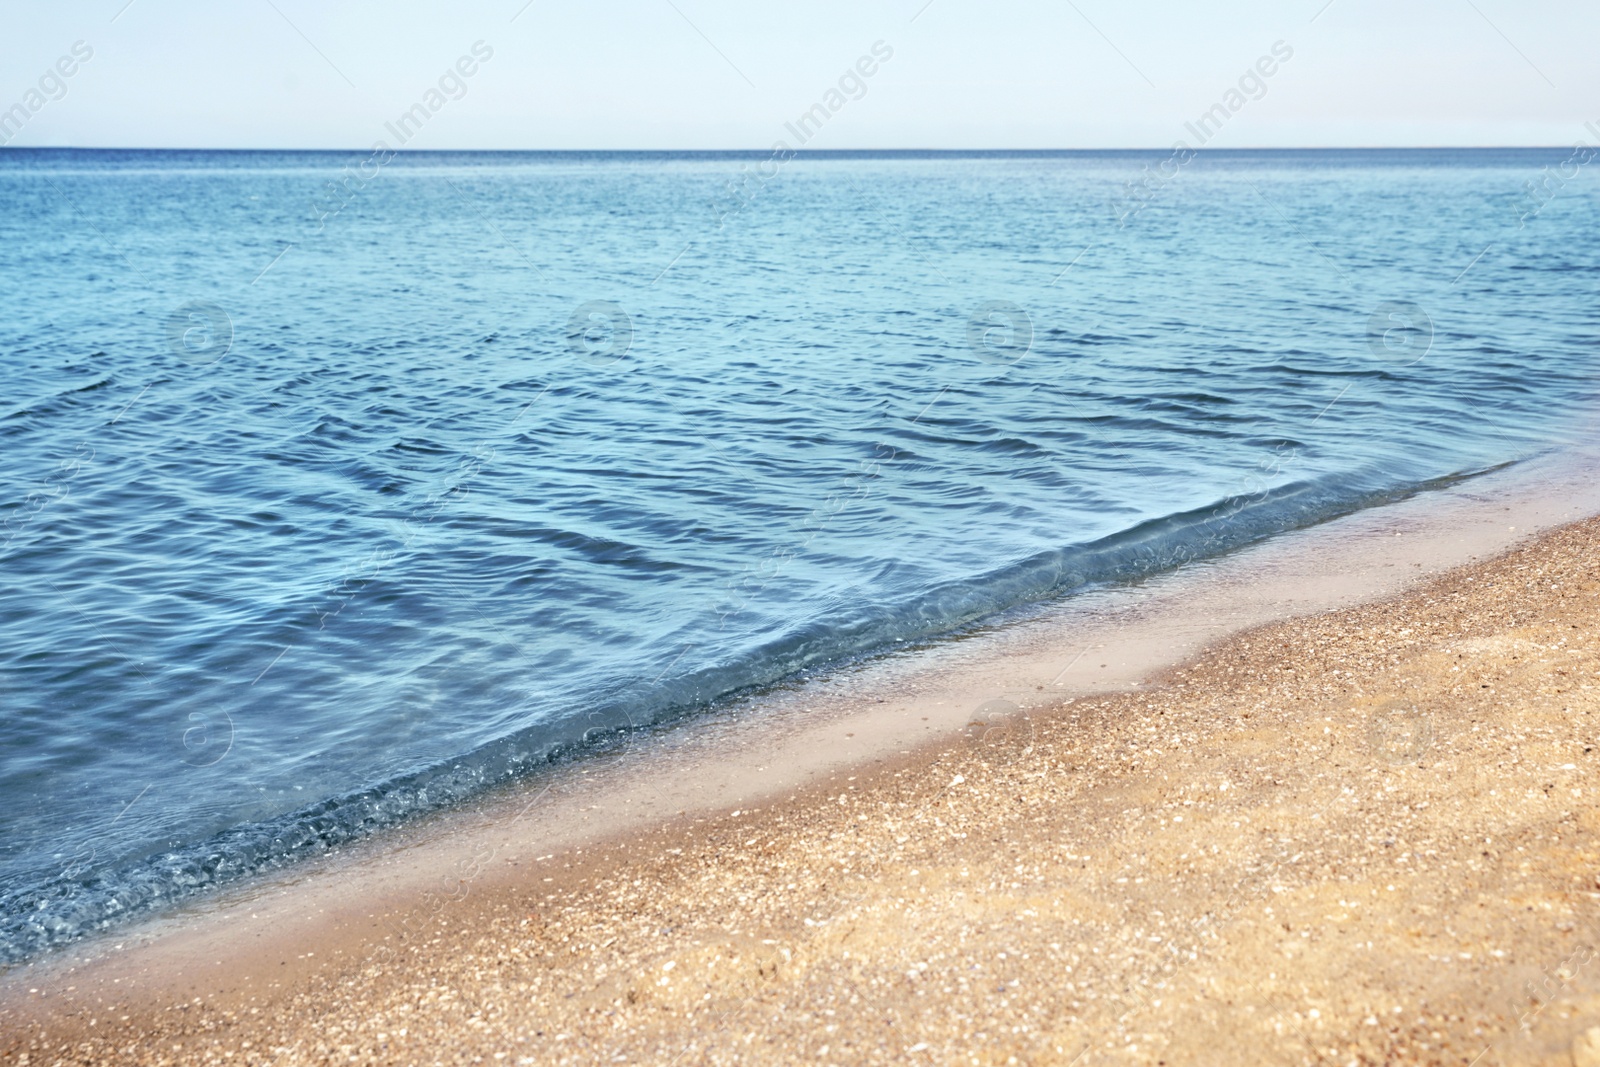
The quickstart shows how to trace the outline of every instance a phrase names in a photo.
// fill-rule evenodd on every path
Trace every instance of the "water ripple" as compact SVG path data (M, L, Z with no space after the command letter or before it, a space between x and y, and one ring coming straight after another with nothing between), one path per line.
M348 160L339 154L9 151L0 157L0 270L17 305L0 328L9 394L0 399L0 637L0 961L22 957L245 873L327 849L593 744L819 664L959 628L1009 607L1147 574L1558 446L1587 418L1595 372L1595 194L1573 186L1523 226L1514 207L1521 185L1562 152L1207 153L1123 227L1110 205L1153 157L1136 153L806 156L722 222L710 200L748 158L721 154L412 154L399 157L320 230L307 205Z

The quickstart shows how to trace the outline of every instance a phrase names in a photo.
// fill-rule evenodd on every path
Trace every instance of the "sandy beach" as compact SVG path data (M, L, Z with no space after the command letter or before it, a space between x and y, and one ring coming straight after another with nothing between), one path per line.
M988 703L963 726L893 759L824 776L770 805L667 819L580 848L534 856L480 848L445 889L389 897L345 889L323 915L244 931L235 920L160 966L158 934L144 950L26 968L6 979L3 1056L16 1063L1289 1063L1592 1064L1600 1035L1600 804L1596 623L1600 620L1600 521L1583 521L1372 603L1260 625L1210 647L1131 693ZM235 916L272 904L266 895L231 905Z

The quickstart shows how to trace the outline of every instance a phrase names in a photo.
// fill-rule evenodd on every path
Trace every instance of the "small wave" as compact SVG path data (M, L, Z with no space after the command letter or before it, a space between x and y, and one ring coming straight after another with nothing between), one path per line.
M954 634L976 622L1028 603L1141 579L1288 531L1458 482L1483 472L1477 470L1400 487L1383 487L1379 473L1299 482L1256 495L1227 497L1208 506L1143 522L1092 542L1040 553L975 578L948 582L897 603L867 606L791 629L725 662L670 678L646 693L596 703L580 716L513 732L467 754L335 799L325 800L262 822L234 826L203 842L157 854L86 877L58 877L45 885L0 895L0 963L17 962L215 887L336 849L426 812L459 802L496 784L610 748L622 737L785 682L798 674L919 640ZM593 547L588 539L569 535L572 544Z

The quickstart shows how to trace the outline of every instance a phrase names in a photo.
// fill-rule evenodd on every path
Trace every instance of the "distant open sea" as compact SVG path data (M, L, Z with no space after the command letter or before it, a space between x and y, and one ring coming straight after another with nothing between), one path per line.
M1560 447L1588 424L1600 355L1600 204L1591 175L1548 181L1569 150L1211 151L1179 166L1163 152L860 153L447 153L6 150L0 153L0 361L0 960L14 961L243 874L316 853L601 742L822 665L957 631L997 612L1144 575Z

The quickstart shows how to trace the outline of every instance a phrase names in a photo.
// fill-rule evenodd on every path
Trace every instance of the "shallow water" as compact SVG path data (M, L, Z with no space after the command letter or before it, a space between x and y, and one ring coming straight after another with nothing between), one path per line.
M844 154L765 164L766 155L408 154L329 192L367 154L9 151L0 155L0 271L15 299L0 334L9 390L0 405L0 635L0 959L13 959L245 871L316 851L542 763L555 744L663 718L811 665L954 629L997 610L1151 572L1561 445L1586 425L1595 369L1596 195L1580 180L1540 206L1523 189L1565 151L1213 152L1137 193L1126 185L1162 153Z

